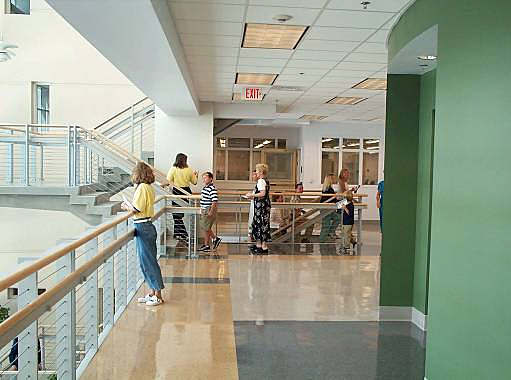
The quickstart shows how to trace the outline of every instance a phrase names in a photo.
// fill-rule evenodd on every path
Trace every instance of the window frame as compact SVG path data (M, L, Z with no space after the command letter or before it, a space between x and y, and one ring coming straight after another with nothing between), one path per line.
M21 8L16 4L15 3L21 0L5 0L4 5L5 3L4 11L5 9L4 14L15 15L30 15L31 13L31 1L29 0L25 0L28 4L28 8L25 12L25 10ZM17 11L13 12L13 6Z

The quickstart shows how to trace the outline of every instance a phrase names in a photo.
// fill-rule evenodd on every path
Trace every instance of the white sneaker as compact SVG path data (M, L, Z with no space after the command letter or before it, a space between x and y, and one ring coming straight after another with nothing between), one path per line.
M155 296L153 296L146 302L146 306L156 306L162 304L163 302L162 300Z
M151 297L148 293L145 297L142 297L138 298L138 303L145 303L151 299Z

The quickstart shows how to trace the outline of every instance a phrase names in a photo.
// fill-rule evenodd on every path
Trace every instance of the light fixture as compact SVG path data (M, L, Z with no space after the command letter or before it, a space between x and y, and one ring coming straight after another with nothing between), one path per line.
M322 139L322 143L330 142L333 141L333 138L325 138L327 139Z
M298 119L303 120L316 121L325 119L328 116L317 115L307 114L302 116Z
M237 73L236 76L235 83L238 84L261 85L269 85L273 84L279 74L250 73Z
M347 144L348 147L353 147L358 146L361 144L359 143L350 143L352 144Z
M326 102L326 104L330 104L349 105L355 105L367 99L368 98L358 97L335 97Z
M256 48L279 49L287 49L291 50L295 49L308 28L308 26L290 25L264 24L259 24L251 23L245 25L245 28L242 45L243 48Z
M222 148L226 148L226 139L219 139L221 149Z
M264 147L264 146L269 144L273 141L267 140L263 141L263 142L259 144L254 147L256 149Z
M372 147L368 147L364 149L371 150L375 150L380 148L378 146L374 146Z
M437 58L437 56L431 55L423 55L416 57L420 60L429 60L427 61L436 60Z
M281 14L273 17L272 19L277 22L282 23L286 22L292 19L293 17L294 16Z
M366 79L360 82L352 87L354 89L379 90L386 90L387 88L387 81L386 79L374 78L366 78Z
M366 1L364 0L360 2L362 3L361 4L364 10L366 10L368 5L372 3L370 1Z

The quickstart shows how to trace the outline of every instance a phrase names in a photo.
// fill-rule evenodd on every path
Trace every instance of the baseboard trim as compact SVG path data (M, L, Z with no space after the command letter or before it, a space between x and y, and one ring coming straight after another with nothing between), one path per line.
M379 321L406 321L411 322L423 331L427 331L427 315L425 315L414 307L396 306L380 306L379 311Z

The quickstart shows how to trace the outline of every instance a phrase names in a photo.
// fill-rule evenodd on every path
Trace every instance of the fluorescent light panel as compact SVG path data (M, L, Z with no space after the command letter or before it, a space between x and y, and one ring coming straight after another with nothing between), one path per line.
M278 74L251 73L237 73L235 84L262 85L271 85L277 78Z
M327 102L327 104L331 104L350 105L355 105L362 101L367 99L368 98L358 97L335 97L333 98Z
M306 114L299 118L301 120L306 120L313 121L322 120L326 118L327 116L318 115Z
M352 87L354 89L377 90L386 90L387 88L387 81L386 79L374 78L368 78L363 81L359 83Z
M267 24L247 23L245 26L245 30L242 45L243 48L256 48L279 49L287 49L291 50L295 49L297 45L305 33L308 28L307 26L287 25Z

